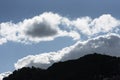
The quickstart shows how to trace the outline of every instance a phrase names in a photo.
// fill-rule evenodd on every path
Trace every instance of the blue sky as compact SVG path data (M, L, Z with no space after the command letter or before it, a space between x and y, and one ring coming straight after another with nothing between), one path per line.
M85 16L89 16L93 17L100 16L102 14L108 13L113 15L114 16L119 17L119 11L120 13L119 6L120 1L116 0L117 1L109 0L102 1L100 0L70 0L49 0L51 1L45 0L33 0L35 1L31 0L32 1L26 0L11 0L13 1L7 0L0 0L0 11L1 13L0 18L0 22L5 21L9 21L11 20L16 22L21 20L25 18L34 17L32 16L38 15L42 13L47 11L51 11L59 13L63 15L72 17Z
M119 6L120 2L119 0L103 0L105 1L97 0L48 0L50 1L46 0L0 0L0 23L3 23L11 21L14 23L17 23L24 20L25 19L31 18L38 15L42 14L45 12L51 12L59 14L68 18L74 19L80 17L88 16L94 19L95 18L100 16L104 14L111 14L111 16L117 18L115 19L120 19L119 13L120 15L120 8L119 10L120 4ZM57 51L62 49L63 48L74 44L76 41L69 37L59 37L52 41L48 41L30 44L19 43L12 41L8 41L7 43L0 45L0 73L14 70L14 63L16 63L18 59L19 59L28 55L33 55L46 52Z

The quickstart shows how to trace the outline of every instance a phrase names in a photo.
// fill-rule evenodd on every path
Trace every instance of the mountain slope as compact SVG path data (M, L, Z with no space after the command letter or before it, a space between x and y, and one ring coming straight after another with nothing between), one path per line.
M110 79L115 80L120 80L120 58L116 57L114 57L106 55L96 54L97 53L93 54L86 55L80 58L75 60L71 60L63 62L56 63L54 64L46 70L44 70L37 68L31 67L33 68L23 68L13 72L14 73L3 79L4 80L112 80Z

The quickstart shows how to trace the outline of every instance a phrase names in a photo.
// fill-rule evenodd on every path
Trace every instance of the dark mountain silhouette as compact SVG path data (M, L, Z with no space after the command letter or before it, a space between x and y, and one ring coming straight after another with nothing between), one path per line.
M41 69L32 67L32 68L25 67L21 69L17 70L14 71L13 74L12 74L2 80L120 80L120 59L119 57L115 57L106 55L96 54L97 53L93 54L86 55L80 58L75 60L71 60L63 62L59 62L54 64L46 70Z

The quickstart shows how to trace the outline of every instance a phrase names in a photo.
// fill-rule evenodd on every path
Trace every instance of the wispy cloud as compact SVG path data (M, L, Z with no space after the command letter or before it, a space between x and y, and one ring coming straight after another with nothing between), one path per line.
M26 19L22 21L17 23L9 22L4 22L0 23L0 44L7 43L7 41L19 42L24 43L37 43L43 41L48 41L53 40L58 37L64 37L62 36L71 37L75 40L80 40L82 36L85 36L87 39L96 35L100 35L106 33L104 34L112 32L117 33L120 31L120 20L117 19L113 17L109 14L104 14L97 18L91 19L93 18L87 17L82 17L74 19L70 19L66 17L60 15L56 13L48 12L46 12L44 13L29 19Z

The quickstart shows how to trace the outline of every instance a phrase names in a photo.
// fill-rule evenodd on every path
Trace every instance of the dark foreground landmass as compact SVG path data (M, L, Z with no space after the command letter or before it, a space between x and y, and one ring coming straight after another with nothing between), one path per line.
M75 60L71 60L63 62L59 62L54 64L46 70L45 70L38 68L33 68L35 67L29 68L27 67L17 70L14 71L13 74L12 74L2 80L120 80L120 58L118 57L114 57L106 55L96 54L97 53L93 54L86 55L80 58Z

